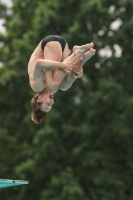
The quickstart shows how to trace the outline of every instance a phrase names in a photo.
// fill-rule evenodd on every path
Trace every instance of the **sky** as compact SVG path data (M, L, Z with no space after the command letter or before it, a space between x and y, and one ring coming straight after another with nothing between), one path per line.
M11 6L12 5L12 1L10 0L0 0L0 3L3 3L7 5L7 6Z
M0 3L4 3L5 4L9 7L12 5L12 1L10 0L0 0ZM3 26L4 20L2 19L0 19L0 32L3 33L5 32L5 28Z

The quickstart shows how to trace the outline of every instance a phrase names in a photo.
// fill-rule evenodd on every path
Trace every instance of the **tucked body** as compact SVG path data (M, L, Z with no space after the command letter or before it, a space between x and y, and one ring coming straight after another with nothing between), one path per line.
M64 91L70 88L73 82L78 78L82 76L83 72L82 66L85 62L95 54L95 50L93 48L93 43L88 44L80 46L74 46L72 53L69 57L69 50L68 45L64 38L60 36L53 35L45 38L39 43L33 52L30 58L28 65L28 70L30 85L33 90L37 93L33 98L31 102L32 102L32 118L35 123L40 123L42 120L51 109L54 102L54 92L55 94L59 88Z

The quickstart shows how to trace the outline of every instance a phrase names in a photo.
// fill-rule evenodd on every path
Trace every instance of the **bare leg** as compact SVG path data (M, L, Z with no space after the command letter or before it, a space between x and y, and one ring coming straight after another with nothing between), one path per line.
M54 60L58 61L62 59L62 53L61 48L59 43L55 41L51 42L49 42L44 49L44 57L45 59ZM54 87L58 87L65 76L66 74L67 73L60 69L48 69L50 70L46 70L45 73L46 81L48 85L54 85ZM62 62L65 63L70 62L74 64L76 60L85 54L93 45L93 43L89 44L88 44L80 46L74 46L72 55L71 55Z
M62 51L60 43L56 41L52 41L48 43L47 44L44 49L44 59L52 60L60 62L62 58ZM51 86L56 87L60 84L57 83L59 82L63 79L66 74L62 69L53 68L55 69L51 69L45 70L45 73L46 83L48 87Z
M62 62L72 62L74 64L76 60L80 59L82 55L83 56L93 45L93 43L89 44L88 44L80 46L74 46L73 49L73 53L67 58ZM56 81L61 82L63 78L64 78L66 74L63 70L57 69L55 69L53 75L53 79L54 81L58 80ZM61 77L60 78L60 79L57 78Z
M74 63L77 59L84 55L87 51L90 51L88 50L94 46L93 43L89 43L91 44L88 44L80 46L75 46L73 47L73 51L71 55L62 62L66 62L69 61Z
M87 61L95 54L96 50L92 48L90 48L90 50L80 58L76 61L74 65L77 66L83 67L83 66L85 63Z
M76 79L77 78L78 78L82 77L83 71L83 69L82 68L86 61L90 59L95 53L95 49L91 48L90 47L90 51L89 51L77 60L74 64L72 71L72 73L67 74L63 80L62 81L60 85L60 89L64 91L68 90L71 87L73 83Z

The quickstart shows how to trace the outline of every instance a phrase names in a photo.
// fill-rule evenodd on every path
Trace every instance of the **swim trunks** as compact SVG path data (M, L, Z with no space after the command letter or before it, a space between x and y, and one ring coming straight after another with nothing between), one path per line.
M41 47L43 52L44 50L44 48L48 42L53 41L57 41L61 44L62 50L63 53L66 44L66 40L62 37L57 35L50 35L46 37L42 40Z

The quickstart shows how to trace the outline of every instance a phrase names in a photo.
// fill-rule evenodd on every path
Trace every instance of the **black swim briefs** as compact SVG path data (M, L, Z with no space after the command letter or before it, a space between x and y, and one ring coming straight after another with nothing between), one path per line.
M46 37L42 40L41 47L43 52L44 50L44 48L47 43L51 41L56 41L60 42L62 48L62 52L63 52L66 44L66 42L64 38L60 36L56 35L50 35Z

